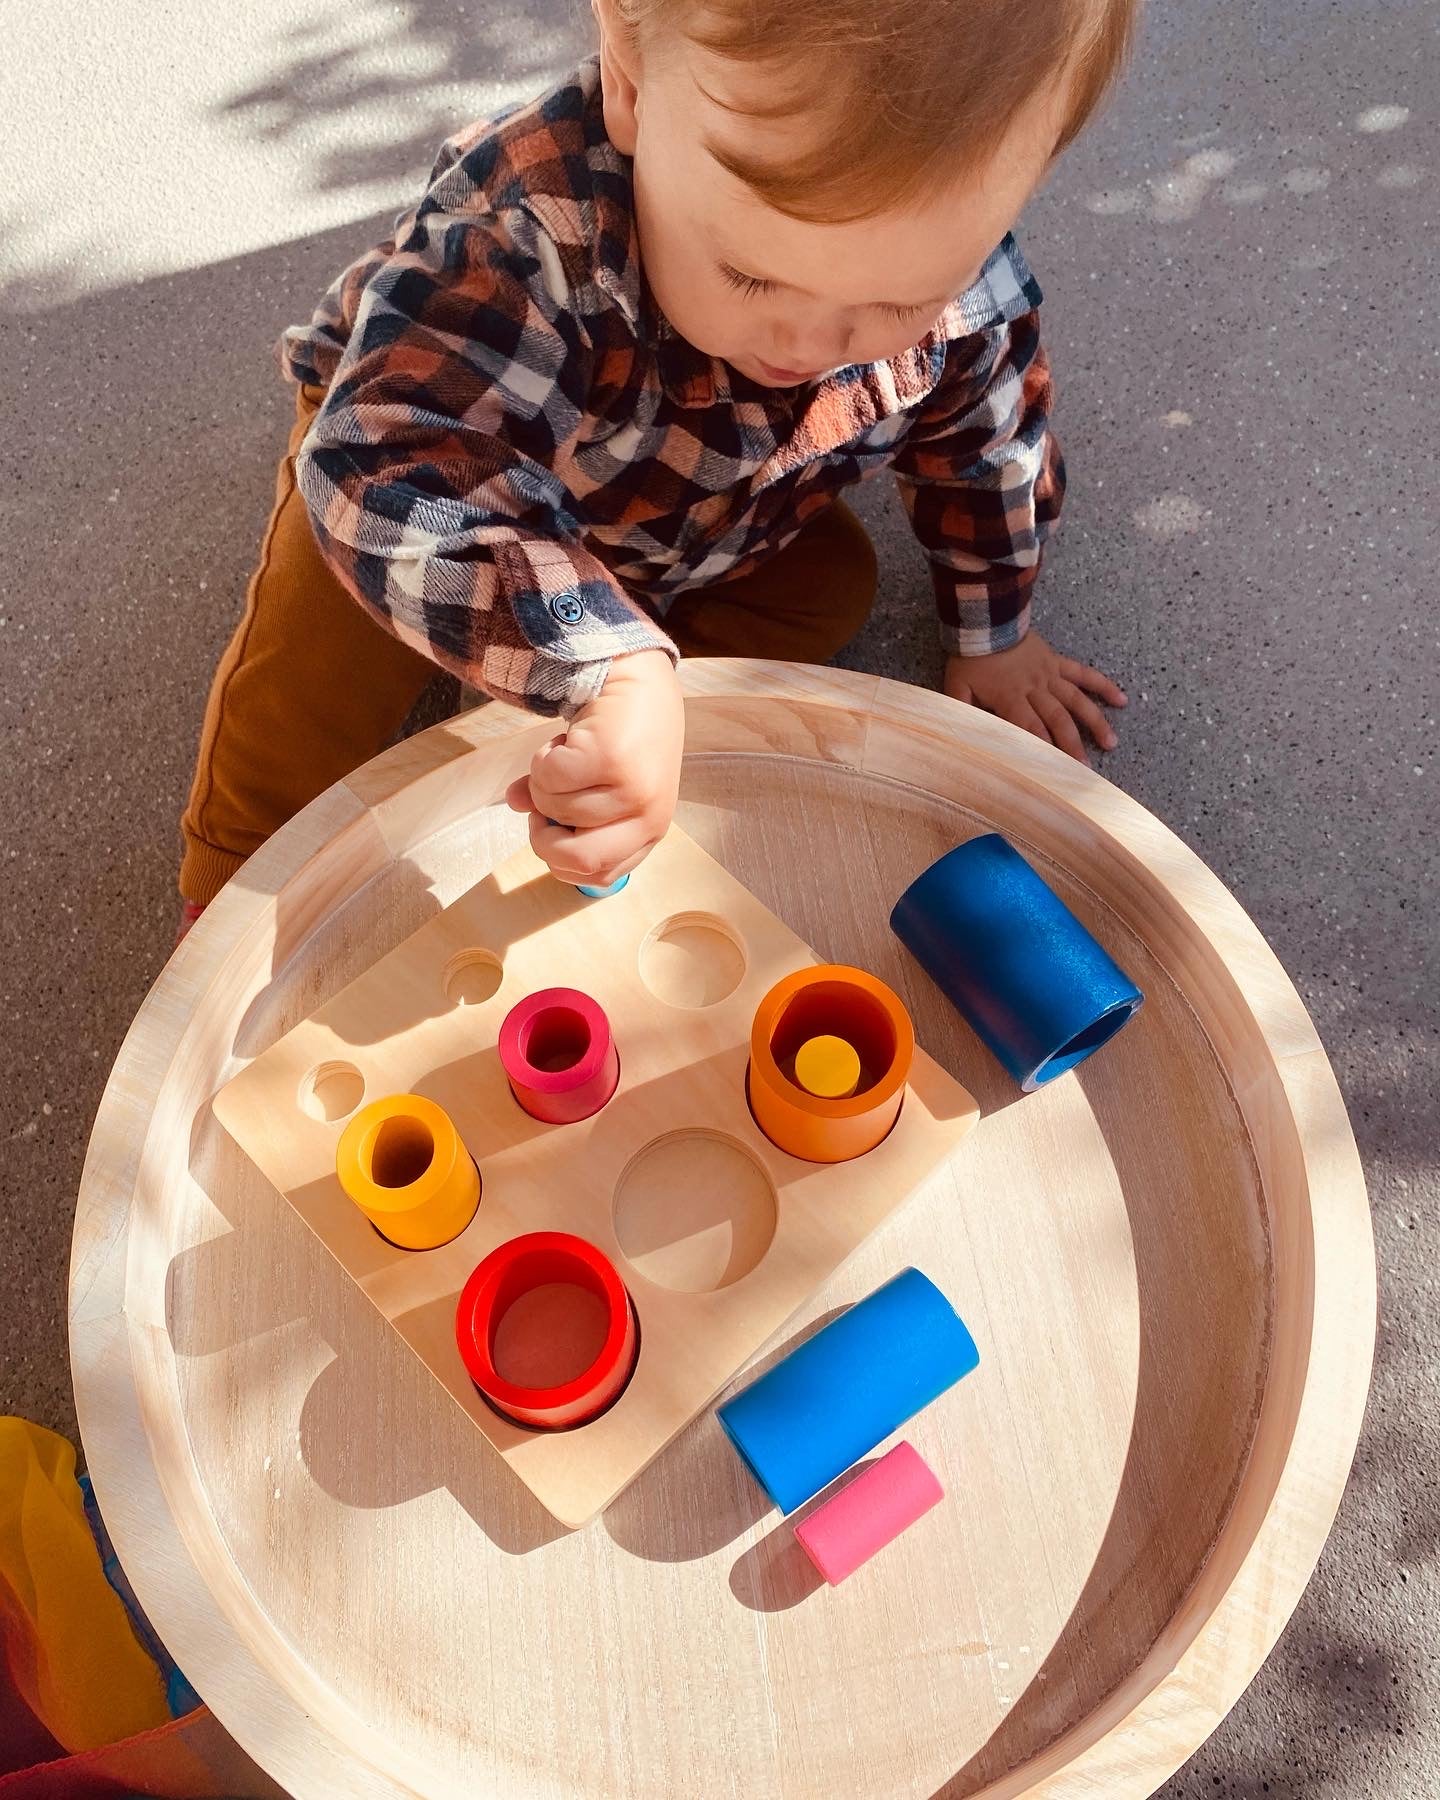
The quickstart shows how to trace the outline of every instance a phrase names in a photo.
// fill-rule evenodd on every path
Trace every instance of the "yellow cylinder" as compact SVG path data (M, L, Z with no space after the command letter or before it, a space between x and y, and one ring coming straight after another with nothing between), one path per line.
M480 1175L448 1114L437 1103L412 1093L383 1097L362 1108L347 1125L337 1147L336 1168L343 1191L387 1240L404 1249L430 1250L451 1241L468 1226L478 1206L481 1190Z
M832 1035L821 1035L805 1041L796 1053L794 1067L796 1083L814 1097L829 1099L846 1099L852 1097L860 1085L862 1070L859 1055L847 1041Z

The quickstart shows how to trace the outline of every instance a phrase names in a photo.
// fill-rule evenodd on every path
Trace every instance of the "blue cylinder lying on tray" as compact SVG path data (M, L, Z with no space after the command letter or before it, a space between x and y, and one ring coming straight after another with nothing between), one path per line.
M783 1513L801 1506L977 1365L978 1351L968 1329L940 1290L915 1268L908 1268L847 1310L717 1409L720 1423L753 1476Z
M891 912L893 930L1012 1077L1028 1093L1076 1066L1117 1033L1143 1002L1142 992L1038 874L1000 835L991 833L971 840L946 853L908 887Z

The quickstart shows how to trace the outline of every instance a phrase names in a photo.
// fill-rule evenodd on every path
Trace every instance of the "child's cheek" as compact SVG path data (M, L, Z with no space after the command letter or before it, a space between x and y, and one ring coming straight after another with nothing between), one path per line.
M691 298L691 329L684 333L696 346L712 356L725 357L745 347L749 333L749 316L738 296L720 283L696 291Z

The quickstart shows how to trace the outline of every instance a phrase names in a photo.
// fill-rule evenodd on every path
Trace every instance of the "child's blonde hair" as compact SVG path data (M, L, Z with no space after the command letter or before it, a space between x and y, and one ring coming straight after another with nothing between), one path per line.
M1126 57L1140 0L616 0L621 16L642 41L679 31L704 48L743 62L769 66L778 77L765 101L729 108L757 119L814 118L813 146L782 165L711 146L719 161L769 205L799 220L838 223L871 215L938 189L992 152L1017 111L1049 82L1060 82L1065 96L1056 154L1071 142L1093 114Z

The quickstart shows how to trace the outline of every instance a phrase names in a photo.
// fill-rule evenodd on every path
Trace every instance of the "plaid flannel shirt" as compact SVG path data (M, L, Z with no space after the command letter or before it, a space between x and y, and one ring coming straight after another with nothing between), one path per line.
M443 146L423 199L397 219L393 237L345 270L307 325L284 334L281 357L292 379L328 390L298 457L298 480L323 556L358 599L395 634L474 685L540 713L569 715L597 694L616 655L672 646L653 617L675 593L742 574L784 545L842 489L888 467L895 471L915 532L931 563L945 647L977 655L1014 645L1027 629L1030 590L1063 494L1063 465L1049 427L1051 384L1035 316L1041 293L1009 236L917 345L889 361L844 367L795 390L768 390L682 340L655 306L640 269L628 162L605 136L595 61L532 104L469 128Z

